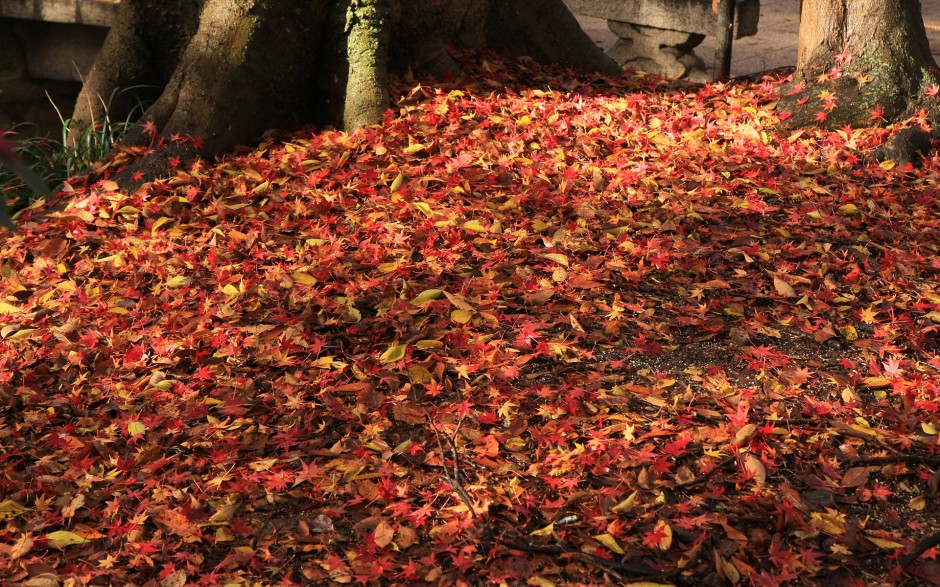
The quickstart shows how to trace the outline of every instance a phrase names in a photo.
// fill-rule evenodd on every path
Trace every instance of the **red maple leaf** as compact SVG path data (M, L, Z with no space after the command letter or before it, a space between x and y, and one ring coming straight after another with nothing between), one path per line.
M854 58L854 54L850 53L841 53L834 56L836 63L840 65L847 65L852 62Z
M653 530L644 534L642 541L644 545L651 549L659 549L664 540L667 536L665 529L666 525L657 525Z
M338 571L346 569L346 562L334 554L330 554L326 556L321 564L327 571Z
M892 378L901 375L902 372L900 360L896 357L892 357L887 360L883 362L884 372L887 376Z
M522 324L521 330L514 339L513 343L516 347L523 348L531 348L533 344L538 343L537 329L535 324L530 322L526 322Z
M669 473L674 465L665 457L657 458L650 467L653 471L660 475L664 474Z
M416 563L414 560L409 560L407 564L402 568L399 574L400 578L410 582L414 581L420 577L423 571Z
M428 519L432 518L436 513L436 509L429 504L425 503L420 507L412 512L411 517L414 523L414 527L417 528L424 526Z
M873 482L872 493L877 499L884 501L894 493L886 486L882 485L876 481Z

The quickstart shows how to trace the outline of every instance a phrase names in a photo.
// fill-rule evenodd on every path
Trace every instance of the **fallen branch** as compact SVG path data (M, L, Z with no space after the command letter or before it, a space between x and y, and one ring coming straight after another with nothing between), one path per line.
M861 457L845 459L845 463L853 465L875 465L882 464L911 463L927 465L933 466L940 465L940 456L914 455L907 455L899 454L897 455L878 457Z
M900 565L902 569L906 569L918 559L923 554L928 550L937 546L940 545L940 532L938 532L919 543L913 550L900 561Z
M461 482L458 461L457 447L452 437L447 438L451 449L453 464L453 474L451 475L448 471L444 454L444 448L440 433L427 410L425 408L425 414L431 427L434 432L440 451L443 468L445 472L443 474L445 483L455 491L467 507L474 521L479 523L480 520L476 513L469 495ZM463 422L462 418L453 434L456 434Z
M735 455L731 455L720 461L710 470L690 480L682 482L676 484L675 488L677 489L689 487L703 482L710 478L714 473L728 465L730 463L735 461Z
M529 542L523 543L494 536L490 536L494 541L501 545L514 550L536 554L562 555L575 557L584 562L595 566L609 572L622 582L629 575L647 578L669 579L677 575L678 571L667 572L655 570L633 564L603 559L575 549L560 545L540 545Z

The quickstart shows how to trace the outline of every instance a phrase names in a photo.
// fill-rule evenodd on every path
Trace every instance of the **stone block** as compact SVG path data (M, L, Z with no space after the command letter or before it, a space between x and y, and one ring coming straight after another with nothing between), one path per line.
M26 60L20 44L15 35L15 22L0 19L0 94L5 83L26 77Z
M713 35L716 27L716 15L711 12L711 0L563 0L572 13L667 30L681 31L705 35ZM735 39L757 34L758 27L760 0L738 0L736 7L734 34Z
M704 62L692 51L704 39L704 35L686 32L648 27L615 21L608 21L609 28L620 38L607 54L622 66L630 66L640 70L673 78L680 78L692 81L707 81Z
M11 19L16 38L19 42L25 57L28 78L65 81L81 81L89 72L109 30L105 27Z
M113 0L1 0L0 5L0 17L61 23L80 24L103 27L110 27L117 11L119 1Z

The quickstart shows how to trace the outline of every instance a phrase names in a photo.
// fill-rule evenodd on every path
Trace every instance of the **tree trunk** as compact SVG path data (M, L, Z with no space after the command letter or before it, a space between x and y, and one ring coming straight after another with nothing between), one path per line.
M114 92L136 86L148 86L151 98L156 98L171 76L183 51L195 32L204 0L123 0L120 4L115 22L78 97L73 115L73 128L80 130L109 116L113 119L124 119L136 103L133 96L128 95L114 101ZM142 92L142 98L148 97L148 92Z
M354 129L374 123L381 119L382 112L387 109L389 102L387 71L388 49L390 34L388 23L390 15L388 0L351 0L347 12L347 60L350 65L345 95L343 126L348 129Z
M171 0L172 8L166 8L167 0L123 0L119 17L86 84L73 118L78 126L104 115L98 104L117 88L144 83L161 86L162 92L126 140L127 145L156 145L150 152L116 179L127 187L164 174L170 161L193 156L212 156L257 137L266 130L312 123L333 125L348 130L380 122L382 114L389 106L388 72L440 75L459 72L446 47L502 50L548 62L595 71L618 73L620 68L591 42L561 0L248 0Z
M796 70L790 92L780 103L781 108L793 112L790 125L801 126L821 123L829 127L850 126L869 126L874 123L895 121L910 116L918 107L937 112L937 100L929 100L925 93L929 87L938 85L937 66L929 50L919 0L803 0Z

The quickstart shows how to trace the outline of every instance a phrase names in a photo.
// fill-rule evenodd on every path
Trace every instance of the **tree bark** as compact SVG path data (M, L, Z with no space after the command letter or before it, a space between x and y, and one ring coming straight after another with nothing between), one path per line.
M79 94L72 117L72 128L79 130L98 123L108 116L115 120L124 119L137 104L134 96L125 96L121 99L113 100L115 92L133 87L148 86L151 99L157 97L175 70L181 55L196 30L204 0L122 0L113 26ZM142 99L149 94L142 91Z
M382 113L387 109L390 100L388 89L388 47L390 36L388 21L390 14L388 0L350 0L347 10L347 59L349 72L345 94L343 126L349 131L380 121Z
M104 113L95 105L117 88L144 83L159 85L163 91L125 142L130 145L157 145L116 179L127 187L164 174L170 161L195 156L211 156L253 139L269 129L294 127L304 124L327 124L350 130L378 122L389 105L388 72L441 75L460 72L447 46L500 50L581 69L614 73L621 69L592 43L561 0L258 0L169 0L183 17L166 7L167 0L123 0L120 14L89 79L74 117L81 126ZM199 137L188 141L179 137Z
M160 96L145 113L139 126L125 138L124 145L139 146L148 144L160 135L157 147L116 178L128 187L165 174L172 161L189 159L198 155L211 156L257 136L269 128L296 125L311 106L310 98L314 90L312 69L306 60L316 62L317 37L326 13L321 10L301 10L297 3L280 0L206 0L198 17L198 27L190 38Z
M874 123L896 121L912 115L917 108L925 108L936 113L937 103L925 95L927 88L938 84L937 67L929 48L919 0L803 0L796 70L790 92L781 102L781 108L792 111L791 126L802 126L821 123L827 126L868 126Z

